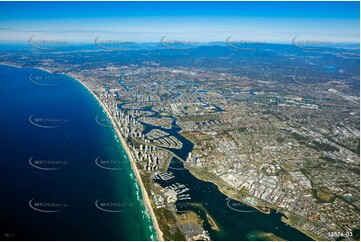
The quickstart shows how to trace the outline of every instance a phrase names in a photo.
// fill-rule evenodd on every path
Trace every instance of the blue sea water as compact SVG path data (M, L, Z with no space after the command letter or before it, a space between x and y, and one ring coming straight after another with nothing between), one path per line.
M147 240L156 239L156 234L150 218L142 200L142 196L125 152L106 118L104 111L91 94L75 80L67 76L50 74L38 69L20 68L0 65L0 136L1 163L0 176L1 181L0 218L1 240Z
M142 200L141 194L130 166L129 161L101 107L90 93L75 80L67 76L59 75L52 75L37 69L22 69L6 66L0 66L0 109L1 113L0 126L1 167L0 174L1 181L0 218L1 239L6 240L145 240L156 239L156 234ZM212 240L265 240L263 233L271 233L288 240L309 240L308 237L281 222L281 214L265 215L245 205L227 199L213 184L196 179L179 164L173 161L170 167L176 178L169 183L179 182L188 186L192 200L185 203L188 208L196 212L205 222L205 227L209 232ZM179 127L174 127L170 132L184 143L183 150L169 149L184 159L192 148L191 143L178 134ZM206 218L205 211L213 217L221 231L214 231ZM146 124L146 132L153 128ZM236 206L234 211L229 206ZM194 207L193 203L200 205ZM182 205L182 200L177 205ZM160 184L166 186L170 184Z

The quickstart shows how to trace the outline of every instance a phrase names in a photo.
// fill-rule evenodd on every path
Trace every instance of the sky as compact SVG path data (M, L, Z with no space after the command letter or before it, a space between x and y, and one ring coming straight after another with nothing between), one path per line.
M359 2L0 2L0 42L26 42L32 36L37 39L55 40L79 43L79 42L90 43L98 36L105 40L143 42L158 42L162 37L166 36L168 40L183 40L205 42L223 41L232 35L232 40L259 41L274 43L288 43L295 37L311 40L327 41L336 43L341 42L359 43L360 14L359 9Z

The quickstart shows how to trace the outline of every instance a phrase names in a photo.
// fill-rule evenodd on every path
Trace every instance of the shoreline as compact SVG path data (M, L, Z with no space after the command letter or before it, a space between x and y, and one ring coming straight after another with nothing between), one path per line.
M0 62L0 65L9 66L17 68L23 68L23 67L16 65L12 63L10 63Z
M158 221L156 217L147 192L145 189L140 173L137 167L129 148L113 118L110 112L97 95L81 81L76 77L70 74L59 73L57 74L62 74L72 78L82 85L87 91L91 93L94 98L95 98L102 108L106 113L108 117L111 121L113 127L130 161L131 167L136 177L138 183L141 188L143 199L142 199L145 205L149 212L153 225L153 226L156 231L158 241L164 241L163 233L159 227ZM255 205L245 202L240 199L234 197L224 192L219 185L202 177L202 178L190 169L187 167L183 167L186 169L195 177L200 180L211 183L217 186L218 190L223 194L229 198L240 202L254 208L260 212L265 214L269 214L272 209L270 207L268 212L264 211ZM291 223L286 214L280 212L278 213L282 214L281 221L286 224L292 227L313 240L319 241L321 238L316 238L297 226ZM53 72L49 70L42 67L25 67L17 66L13 64L4 63L0 63L0 65L10 66L17 68L32 68L37 69L53 74ZM217 229L219 227L216 225Z
M246 202L238 198L232 196L223 191L219 184L215 183L212 181L207 180L197 175L193 170L188 167L185 166L185 170L186 169L195 177L200 180L205 182L209 182L217 186L218 190L223 194L230 199L232 199L240 202L255 209L260 212L264 214L270 214L271 210L271 208L267 208L270 210L268 211L261 210L259 206L249 203Z
M312 239L316 241L325 241L325 239L319 238L315 236L317 236L316 234L314 235L309 233L313 233L311 232L305 231L305 230L301 228L296 225L292 224L290 220L287 216L288 215L283 214L282 218L281 216L281 221L293 228L297 230L306 235Z
M112 125L118 137L121 142L122 146L126 153L130 161L131 167L136 177L137 181L141 189L142 194L143 202L145 206L149 212L153 225L153 227L156 231L158 241L164 241L163 234L160 228L149 198L147 191L145 189L140 173L132 156L128 146L114 120L110 112L97 95L81 81L76 77L70 74L63 74L75 80L85 88L97 101L105 112L112 123ZM17 68L22 68L24 67L13 65L15 64L0 63L0 65L10 66ZM49 73L53 72L41 67L33 67L34 69L38 69Z
M209 181L196 175L192 170L185 166L185 170L186 169L196 178L205 182L209 182L217 186L218 190L223 194L229 198L240 202L249 206L252 207L258 211L267 215L269 215L271 212L272 208L269 208L269 212L266 212L260 209L255 205L247 203L224 192L223 191L219 185L211 181ZM283 215L282 216L281 219L282 222L291 227L299 231L300 232L313 240L318 241L320 241L321 240L314 237L316 236L312 236L311 234L306 233L306 231L291 223L289 220L287 215L281 212L278 212ZM284 217L288 218L286 219L282 219Z
M108 117L111 121L113 127L118 137L121 142L123 149L125 150L128 157L130 161L131 167L136 177L138 183L141 188L142 195L143 201L146 207L149 212L151 219L153 223L153 226L156 231L157 235L157 239L160 241L164 241L163 237L163 233L159 227L159 225L153 209L147 192L145 189L141 176L134 160L127 144L120 132L110 112L97 95L76 77L72 75L68 74L64 74L74 79L83 86L86 90L92 94L92 95L98 102L102 107L102 108L106 113Z

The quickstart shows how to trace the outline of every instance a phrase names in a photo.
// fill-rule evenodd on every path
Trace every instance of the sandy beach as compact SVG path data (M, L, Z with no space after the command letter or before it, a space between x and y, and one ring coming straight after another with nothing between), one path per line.
M17 68L21 68L23 67L10 63L0 62L0 65L4 65L13 67Z
M155 229L157 233L158 240L160 241L164 241L162 232L160 229L153 209L147 192L145 189L141 176L134 160L127 144L120 132L120 131L115 122L109 110L90 88L89 88L82 82L74 76L70 75L67 76L69 76L76 80L86 88L97 100L101 105L102 107L106 112L109 119L110 119L119 139L120 139L121 142L123 147L126 152L131 164L132 169L135 175L139 185L141 189L143 200L149 212Z
M102 107L105 111L108 117L111 121L114 128L121 143L129 158L132 169L136 177L138 183L141 188L142 195L144 203L146 206L149 212L159 241L164 241L162 231L161 231L153 209L151 204L150 199L142 181L141 176L134 160L127 144L115 122L109 110L108 109L93 91L89 88L81 81L77 77L68 74L64 74L74 79L80 83L83 87L87 89L98 102ZM50 73L52 73L51 71L41 67L34 67L37 69ZM15 67L22 68L22 67L11 64L5 63L0 63L2 65L6 65Z

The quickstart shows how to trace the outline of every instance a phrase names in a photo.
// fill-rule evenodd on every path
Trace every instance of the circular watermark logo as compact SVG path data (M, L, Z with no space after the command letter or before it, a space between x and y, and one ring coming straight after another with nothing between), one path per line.
M179 167L175 167L169 166L168 168L172 170L180 170L178 171L187 170L185 168Z
M49 171L58 170L64 168L67 164L68 166L68 162L63 160L45 160L35 159L33 155L29 160L29 164L33 167L40 170L44 170Z
M34 199L32 199L28 202L30 208L38 212L47 213L54 213L63 211L64 209L68 207L68 205L63 203L51 202L35 202Z
M191 203L185 202L176 202L176 203L169 205L165 208L168 208L166 209L172 212L181 212L179 213L190 211L192 207Z
M4 236L8 238L12 238L16 236L16 234L14 233L4 233Z
M124 164L128 163L128 162L121 160L117 160L101 159L99 155L95 160L95 164L99 167L103 169L110 170L122 170Z
M184 168L184 164L185 165L183 161L181 161L177 158L173 158L175 159L172 159L168 167L168 169L173 170L177 170L179 171L186 170L186 168Z
M228 198L227 199L227 207L234 211L242 213L248 213L257 212L257 210L255 209L250 209L250 206L247 205L239 201Z
M60 82L66 79L66 77L62 75L56 74L46 73L48 74L39 74L31 73L29 76L29 81L37 85L49 87L57 86L61 83Z
M110 202L101 202L98 198L95 202L95 207L100 210L104 212L111 213L120 213L125 211L132 207L134 207L134 204L128 203Z
M168 49L175 50L187 50L191 49L195 47L200 43L196 41L174 40L166 40L166 36L163 36L160 41L161 45Z
M324 77L326 76L319 76L322 77L317 79L311 76L314 76L307 73L310 73L312 71L318 71L315 69L308 68L302 67L295 67L293 77L292 75L292 80L298 84L306 86L316 85L320 85L327 82L327 78ZM304 74L301 75L301 72L304 71Z
M109 118L107 117L99 117L99 116L98 114L95 118L95 122L100 125L107 128L111 128L113 127Z
M230 36L226 39L225 43L230 47L237 50L254 50L258 49L255 47L261 44L263 44L267 43L263 41L247 40L231 40L232 36Z
M301 39L300 40L298 36L295 36L292 40L292 44L296 47L303 50L311 51L315 51L320 50L327 45L331 44L331 42L329 41L317 40Z
M34 117L34 114L32 114L28 119L31 124L35 126L40 128L44 128L49 129L62 127L64 124L68 122L67 120L63 118L45 117Z
M57 50L64 47L64 46L68 45L68 41L49 39L40 39L35 36L31 36L28 40L28 44L32 47L39 50L46 51L52 51Z
M95 45L100 48L106 50L115 51L128 50L130 46L135 44L135 42L126 41L114 40L109 40L111 39L106 40L102 40L101 37L102 36L97 36L94 41Z

